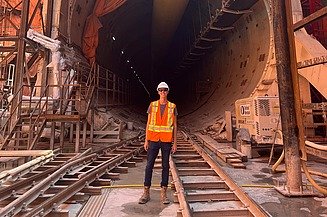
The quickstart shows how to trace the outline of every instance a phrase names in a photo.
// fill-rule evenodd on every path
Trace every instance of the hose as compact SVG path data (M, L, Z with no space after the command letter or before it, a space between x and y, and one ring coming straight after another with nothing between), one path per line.
M311 142L307 140L306 139L305 144L313 148L324 151L327 151L327 146L323 145L321 145Z
M274 148L277 136L277 134L280 134L281 139L283 139L281 130L276 130L274 134L273 144L272 145L269 159L268 163L268 167L270 165L273 155ZM277 129L280 121L280 116L279 116L277 124Z
M306 162L305 160L301 159L301 164L304 174L305 172L306 177L312 185L315 188L321 193L325 195L327 195L327 189L318 185L314 179L312 177L310 173L314 174L315 175L319 175L325 177L327 176L324 174L313 171L309 171L307 167ZM309 141L305 141L305 144L311 147L321 150L327 150L327 146L318 145L318 144ZM283 151L277 162L272 166L272 171L275 172L276 172L277 167L278 167L284 158L285 156L284 149ZM305 152L305 149L304 150Z
M278 172L276 170L277 168L280 164L284 158L285 156L285 152L284 149L281 155L277 161L272 167L272 171L274 172Z
M304 172L306 176L306 177L312 185L315 188L321 193L325 195L327 195L327 189L318 185L314 179L312 177L309 170L308 169L306 164L306 160L302 159L301 160L301 165ZM305 140L305 144L313 148L315 148L321 150L327 151L327 146L318 145L318 144ZM302 151L306 152L306 151L305 147Z
M327 189L318 185L315 181L310 174L309 170L307 168L306 161L302 160L301 159L301 164L304 172L306 176L306 177L312 185L315 188L321 193L325 195L327 195Z

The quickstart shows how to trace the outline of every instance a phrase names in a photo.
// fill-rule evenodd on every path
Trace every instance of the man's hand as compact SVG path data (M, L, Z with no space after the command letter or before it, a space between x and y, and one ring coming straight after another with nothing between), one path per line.
M147 151L149 146L148 140L145 140L144 147L145 151Z
M177 144L175 142L172 147L171 152L174 154L177 150Z

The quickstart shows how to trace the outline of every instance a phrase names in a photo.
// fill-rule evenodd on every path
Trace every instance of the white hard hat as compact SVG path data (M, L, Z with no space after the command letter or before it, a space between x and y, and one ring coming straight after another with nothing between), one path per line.
M164 88L168 89L169 92L169 88L167 84L168 83L162 82L161 81L157 87L157 92L160 88Z

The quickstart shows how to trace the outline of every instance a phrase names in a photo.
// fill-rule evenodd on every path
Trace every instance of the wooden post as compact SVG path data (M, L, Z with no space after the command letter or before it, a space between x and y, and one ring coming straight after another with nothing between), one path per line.
M94 142L93 141L94 133L94 109L92 109L91 112L91 119L90 134L90 143Z
M76 132L75 147L75 153L78 153L79 151L80 137L80 122L77 122L76 125Z
M230 111L225 111L225 117L226 127L225 125L226 131L226 137L227 141L231 142L233 141L232 128L232 116Z
M86 141L87 127L87 120L84 120L83 123L83 134L82 147L85 148L86 146Z
M51 127L50 142L50 149L53 150L54 150L55 136L55 122L53 122L51 123Z
M74 128L74 124L72 122L70 125L70 131L69 142L72 143L73 143Z
M62 122L60 124L60 145L61 149L63 149L64 143L64 138L65 128L65 124L66 123Z

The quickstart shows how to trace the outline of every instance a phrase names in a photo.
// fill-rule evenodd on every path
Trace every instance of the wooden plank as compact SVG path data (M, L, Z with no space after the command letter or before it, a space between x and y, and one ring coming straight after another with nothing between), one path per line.
M230 165L233 166L235 168L242 169L246 169L246 166L242 163L234 163Z

